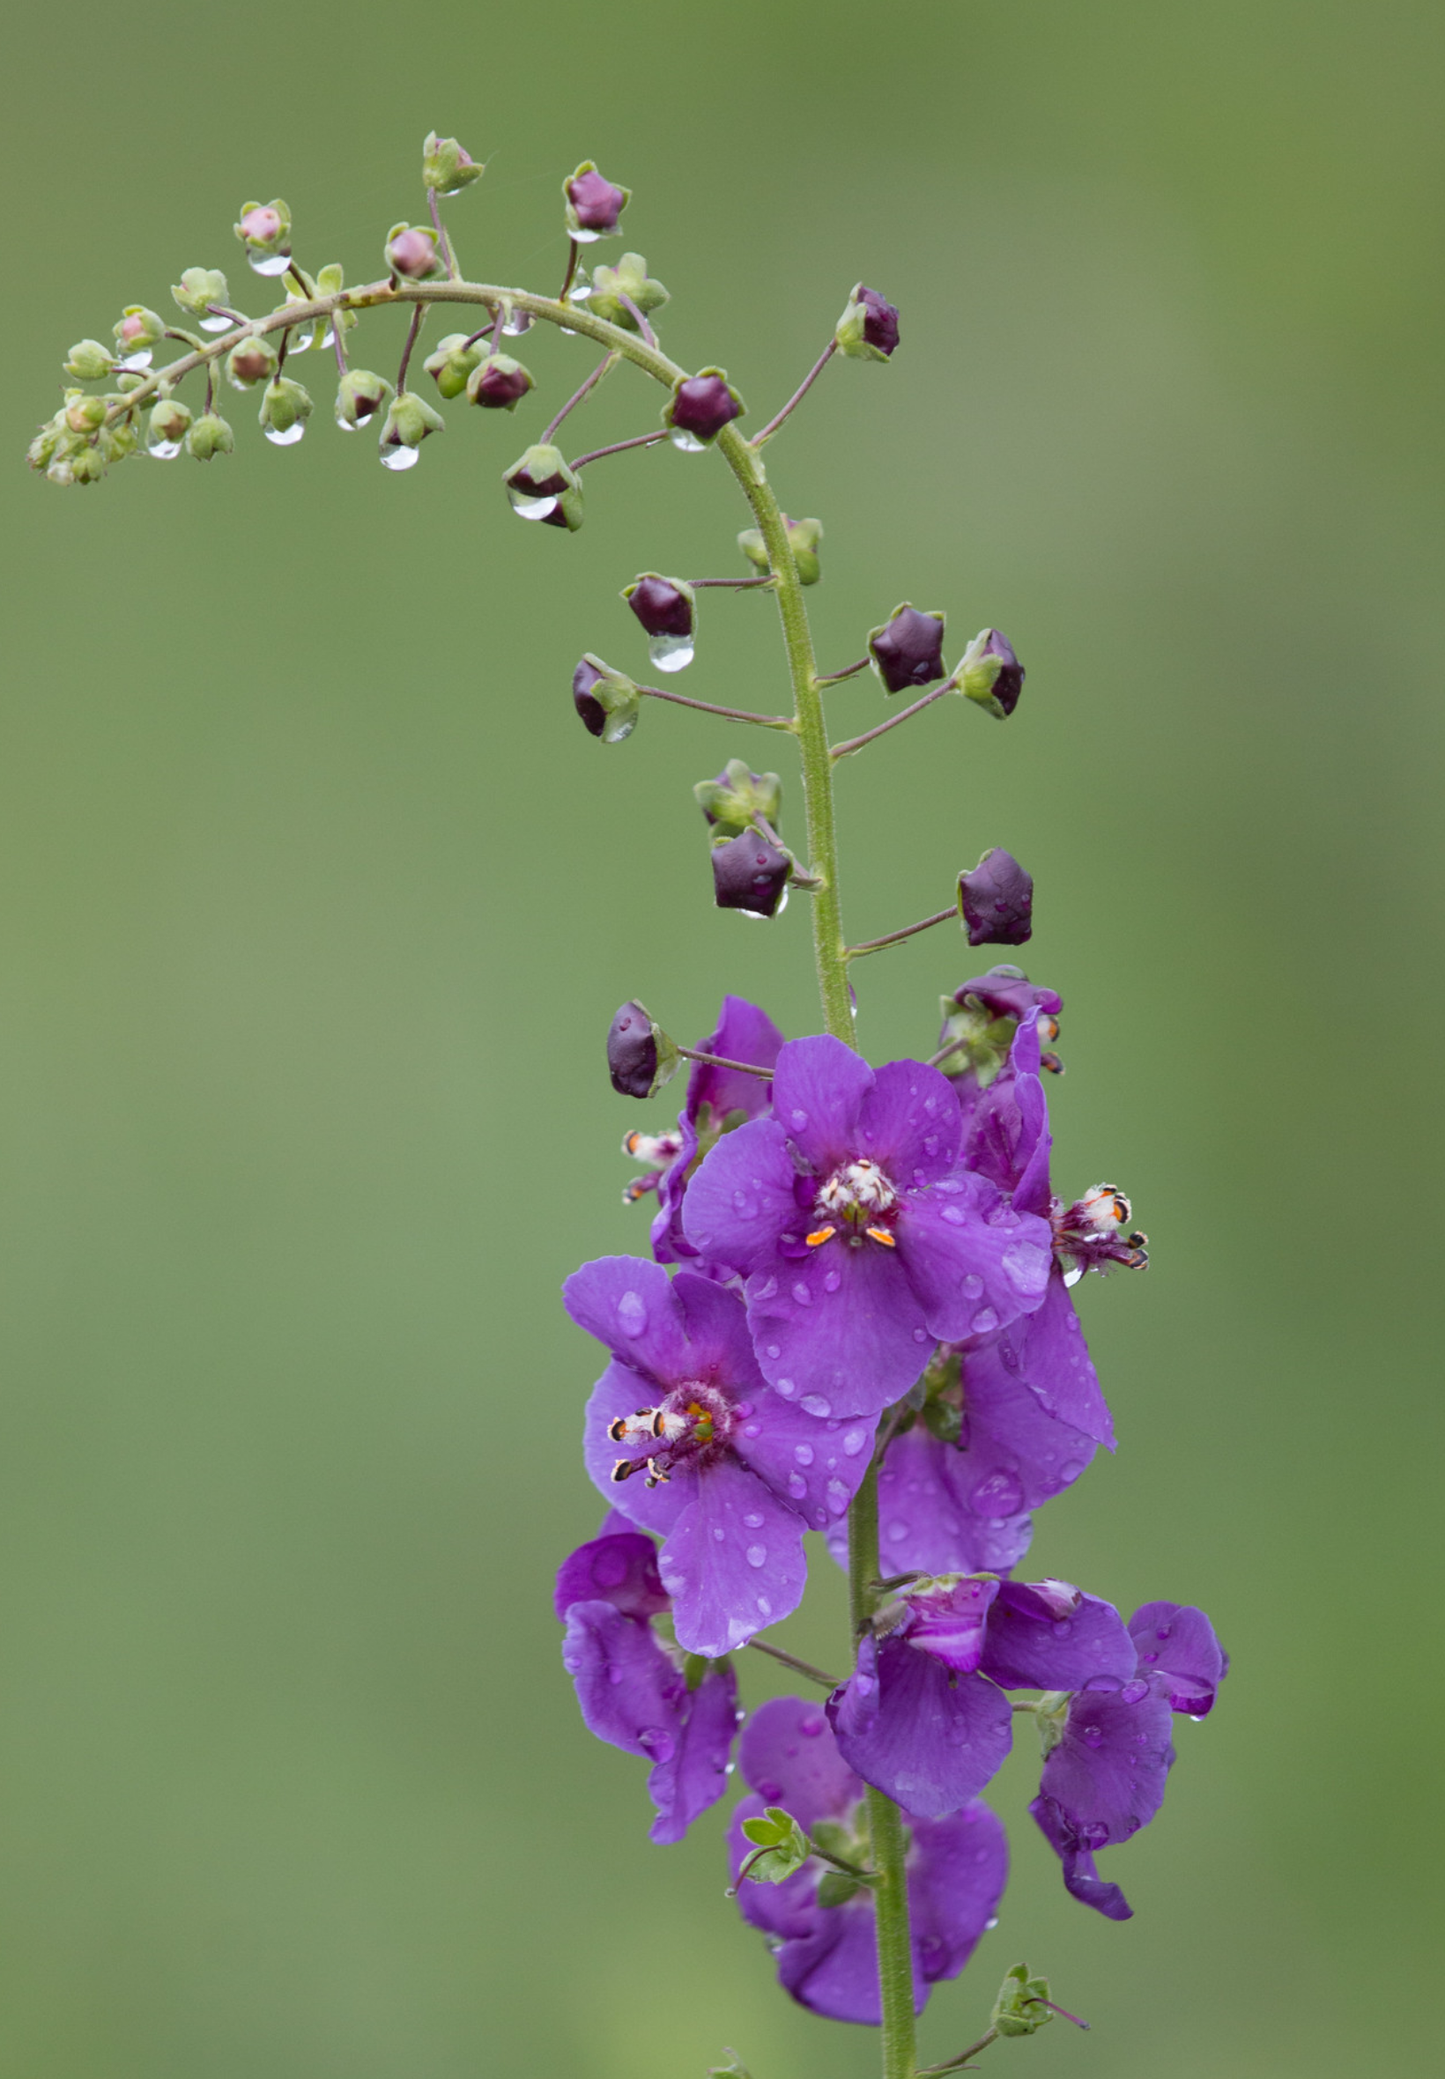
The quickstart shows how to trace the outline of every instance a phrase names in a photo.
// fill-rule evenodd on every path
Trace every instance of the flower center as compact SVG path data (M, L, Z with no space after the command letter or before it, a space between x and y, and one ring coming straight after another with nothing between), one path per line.
M718 1388L697 1382L687 1382L673 1389L661 1403L615 1419L609 1426L608 1436L624 1450L613 1466L611 1479L619 1485L638 1473L645 1473L649 1488L666 1481L680 1468L708 1464L720 1456L731 1435L736 1414L740 1412Z
M1133 1216L1130 1201L1117 1187L1103 1183L1088 1190L1081 1199L1065 1208L1055 1199L1052 1220L1056 1255L1070 1264L1065 1281L1072 1285L1088 1269L1106 1270L1111 1262L1137 1268L1147 1265L1147 1236L1140 1232L1123 1233Z
M819 1248L842 1230L853 1245L860 1245L865 1236L889 1248L897 1246L891 1230L900 1195L884 1172L871 1159L860 1157L841 1166L819 1188L813 1208L819 1225L805 1237L808 1248Z

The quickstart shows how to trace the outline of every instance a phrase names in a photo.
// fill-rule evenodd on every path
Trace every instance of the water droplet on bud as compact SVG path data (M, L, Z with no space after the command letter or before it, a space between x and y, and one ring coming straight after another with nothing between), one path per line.
M229 318L211 315L199 320L199 329L209 333L219 333L234 329L234 322Z
M513 511L525 520L544 521L556 510L557 502L555 497L533 499L513 497L512 502Z
M299 420L284 431L270 426L263 429L268 440L276 445L286 447L296 444L302 439L305 431L305 422Z
M290 254L256 252L248 252L248 261L254 272L263 277L273 277L285 273L290 264Z
M152 348L143 348L119 360L116 365L119 371L134 372L146 370L151 366L153 357Z
M380 456L382 466L394 471L405 471L416 465L420 457L420 449L399 444L382 449Z
M514 309L505 317L502 328L503 334L507 336L521 336L531 329L533 321L532 314L524 310Z
M648 649L650 660L656 669L666 672L677 672L692 663L695 655L695 642L692 636L664 636L649 638Z
M673 428L670 432L670 439L675 447L684 453L697 453L705 451L705 444L689 432L680 428Z
M147 453L155 459L172 459L179 455L182 443L172 441L158 440L147 444Z

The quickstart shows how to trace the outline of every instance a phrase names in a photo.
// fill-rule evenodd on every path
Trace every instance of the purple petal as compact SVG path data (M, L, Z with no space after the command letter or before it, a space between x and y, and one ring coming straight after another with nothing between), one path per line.
M972 1674L980 1668L991 1606L999 1590L998 1582L967 1577L904 1594L909 1614L906 1630L907 1643L914 1649L930 1655L956 1674Z
M587 1263L565 1281L562 1292L567 1310L576 1324L597 1338L618 1357L667 1387L686 1376L686 1348L681 1311L664 1270L656 1263L629 1256L613 1256Z
M1031 1541L1032 1525L1027 1513L992 1522L973 1514L962 1494L957 1449L934 1438L920 1425L893 1440L879 1476L880 1561L886 1573L1006 1572L1023 1557ZM846 1537L834 1533L829 1541L834 1558L847 1567Z
M988 1806L975 1800L947 1819L915 1822L908 1889L915 1951L925 1981L931 1982L957 1977L998 1908L1007 1882L1008 1856L1005 1827Z
M896 1230L898 1255L932 1333L941 1341L960 1341L972 1335L987 1335L1040 1305L1046 1294L1052 1262L1052 1234L1047 1222L1003 1207L985 1181L966 1171L955 1171L952 1178L930 1191L906 1194Z
M944 1665L900 1639L883 1640L877 1652L877 1712L862 1721L849 1707L848 1684L829 1698L828 1709L841 1755L857 1773L911 1813L922 1818L942 1818L968 1802L993 1777L1010 1751L1012 1719L1010 1706L999 1690L981 1676L952 1677Z
M682 1311L688 1343L687 1381L717 1385L735 1398L767 1392L755 1357L742 1296L715 1282L688 1271L680 1271L670 1287Z
M598 1738L655 1762L670 1760L676 1752L686 1686L681 1675L646 1625L625 1616L607 1601L573 1603L567 1613L562 1660L575 1685L584 1723Z
M739 1765L745 1780L765 1804L782 1804L806 1831L822 1819L842 1819L864 1794L862 1784L840 1755L821 1706L807 1699L785 1695L765 1702L745 1721L739 1749Z
M777 1057L773 1086L773 1117L819 1177L825 1177L860 1151L857 1129L861 1105L874 1080L873 1072L855 1050L829 1035L818 1035L787 1043Z
M762 1386L733 1436L732 1445L737 1455L813 1528L825 1529L843 1517L871 1462L876 1421L871 1418L846 1421L819 1418Z
M692 1821L721 1797L727 1785L727 1768L739 1721L736 1677L730 1664L711 1667L697 1688L685 1696L675 1752L652 1769L647 1788L659 1815L650 1829L650 1838L656 1844L670 1844L683 1839Z
M1138 1650L1140 1673L1153 1675L1173 1710L1203 1718L1213 1707L1219 1682L1227 1671L1227 1659L1205 1613L1195 1607L1157 1601L1140 1607L1129 1621L1128 1629Z
M563 1563L557 1575L553 1606L564 1622L568 1608L575 1602L607 1601L626 1616L644 1621L669 1607L657 1570L653 1541L628 1527L622 1534L604 1535L578 1548Z
M1092 1851L1081 1845L1077 1832L1054 1801L1040 1795L1031 1802L1029 1810L1061 1861L1065 1887L1072 1896L1112 1920L1123 1921L1133 1917L1133 1911L1119 1885L1098 1878Z
M749 1322L760 1366L777 1393L821 1415L873 1417L912 1386L932 1354L933 1340L925 1327L923 1312L893 1251L867 1240L855 1248L839 1237L800 1261L782 1261L748 1279L747 1291Z
M635 1475L622 1484L614 1482L611 1475L619 1456L618 1447L608 1434L610 1423L653 1403L656 1385L614 1360L595 1385L585 1413L583 1448L585 1468L596 1486L620 1514L640 1528L664 1535L672 1531L681 1515L697 1497L697 1474L685 1467L669 1481L648 1489L643 1475Z
M983 1174L1003 1191L1011 1194L1017 1210L1043 1214L1049 1209L1049 1136L1046 1101L1041 1082L1036 1010L1022 1020L1012 1043L1009 1063L971 1109L963 1151L964 1165Z
M708 1153L688 1184L683 1204L683 1227L687 1239L700 1254L747 1274L774 1263L779 1234L793 1231L799 1222L794 1191L795 1174L782 1128L772 1118L753 1121L725 1135Z
M1044 1762L1040 1793L1055 1803L1078 1834L1081 1845L1091 1850L1127 1839L1154 1816L1162 1801L1168 1770L1174 1758L1171 1742L1171 1716L1168 1703L1140 1678L1113 1694L1081 1692L1071 1699L1062 1739Z
M685 1262L695 1259L698 1253L683 1232L682 1209L689 1179L688 1174L699 1149L695 1121L684 1111L678 1122L680 1141L679 1152L664 1173L658 1189L659 1209L651 1224L650 1241L656 1261L661 1264Z
M802 1519L781 1503L761 1479L737 1462L725 1458L696 1475L696 1501L681 1516L659 1553L660 1574L673 1603L675 1633L683 1650L717 1659L741 1646L758 1631L792 1613L801 1599L806 1581Z
M785 1040L774 1024L759 1007L740 997L727 994L723 1000L717 1030L699 1043L698 1051L770 1068L774 1065ZM764 1079L699 1063L691 1068L686 1095L685 1114L690 1121L697 1119L703 1103L710 1105L719 1120L736 1110L743 1110L750 1119L764 1114L771 1102L771 1085Z
M1117 1610L1107 1602L1081 1593L1068 1584L1051 1582L1039 1585L1003 1583L989 1618L982 1664L983 1671L1004 1688L1035 1688L1086 1692L1103 1688L1122 1689L1135 1674L1136 1648Z
M965 1374L971 1379L976 1365L985 1373L1000 1367L1032 1392L1042 1409L1061 1423L1112 1450L1115 1442L1111 1419L1086 1345L1075 1306L1060 1269L1054 1265L1040 1307L1012 1323L988 1344L968 1351ZM1063 1481L1064 1486L1079 1475L1076 1471Z
M924 1063L902 1059L878 1069L871 1089L866 1092L859 1113L859 1149L878 1163L897 1186L931 1184L948 1172L957 1157L962 1132L958 1098L948 1078Z
M1014 1343L1022 1324L1016 1323L964 1358L963 1377L965 1422L963 1445L954 1466L954 1484L977 1514L996 1520L1039 1505L1065 1490L1086 1468L1097 1449L1092 1439L1047 1414L1013 1369Z
M872 1900L862 1892L840 1907L818 1911L812 1933L804 1939L786 1941L778 1956L779 1982L799 2003L814 2012L837 2021L877 2025L881 2020L875 1923ZM918 1978L915 1947L915 2011L922 2011L928 1991Z

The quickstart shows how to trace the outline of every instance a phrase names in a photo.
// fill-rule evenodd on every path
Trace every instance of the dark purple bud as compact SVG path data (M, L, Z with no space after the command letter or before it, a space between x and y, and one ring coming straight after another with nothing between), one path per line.
M590 733L608 743L620 742L630 735L635 726L640 706L637 686L630 679L606 666L604 661L588 653L579 662L574 672L572 684L574 708Z
M696 376L684 380L677 385L664 412L664 420L676 437L682 435L682 445L707 445L731 421L741 415L745 408L739 394L728 384L724 371L706 368Z
M1025 674L1010 643L996 629L984 629L970 644L959 670L959 680L964 693L1002 720L1014 712L1022 690Z
M584 162L563 185L570 233L581 242L588 242L617 232L621 213L630 199L630 190L605 180L592 162Z
M872 662L888 693L893 694L931 683L944 675L942 655L946 618L942 612L921 612L906 602L898 607L885 625L871 631L867 642Z
M533 378L525 367L508 355L498 353L489 355L472 370L466 385L467 394L471 401L481 407L511 410L533 387Z
M694 596L691 588L680 581L647 572L636 580L622 593L648 637L689 638L694 632Z
M772 917L782 908L793 864L790 856L756 832L747 832L714 847L711 854L717 907L739 909L762 917Z
M634 1000L624 1003L613 1018L607 1037L607 1058L612 1085L617 1092L640 1099L650 1098L676 1071L681 1060L674 1042L656 1025L643 1005Z
M1032 876L1001 847L986 851L976 868L959 876L959 907L970 945L995 944L1020 945L1031 937Z
M837 342L843 353L856 358L889 358L900 340L898 311L878 292L860 283L855 288L836 329Z
M1000 965L990 969L986 975L966 981L953 994L952 1001L962 1007L969 996L975 998L993 1016L1020 1020L1036 1007L1047 1017L1055 1017L1062 1011L1062 999L1056 991L1031 983L1021 970L1011 966Z

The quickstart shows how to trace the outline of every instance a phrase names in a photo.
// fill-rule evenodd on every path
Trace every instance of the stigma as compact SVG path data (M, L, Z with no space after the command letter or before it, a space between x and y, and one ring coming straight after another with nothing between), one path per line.
M676 1388L663 1403L615 1418L608 1426L607 1437L624 1452L615 1462L610 1477L619 1485L641 1472L650 1488L667 1481L678 1468L714 1457L732 1429L732 1410L725 1396L715 1388L697 1384Z
M865 1236L890 1248L897 1245L887 1222L898 1206L899 1194L886 1174L870 1159L862 1156L840 1167L819 1187L814 1205L819 1224L804 1237L807 1248L818 1249L843 1230L852 1244L859 1245Z

